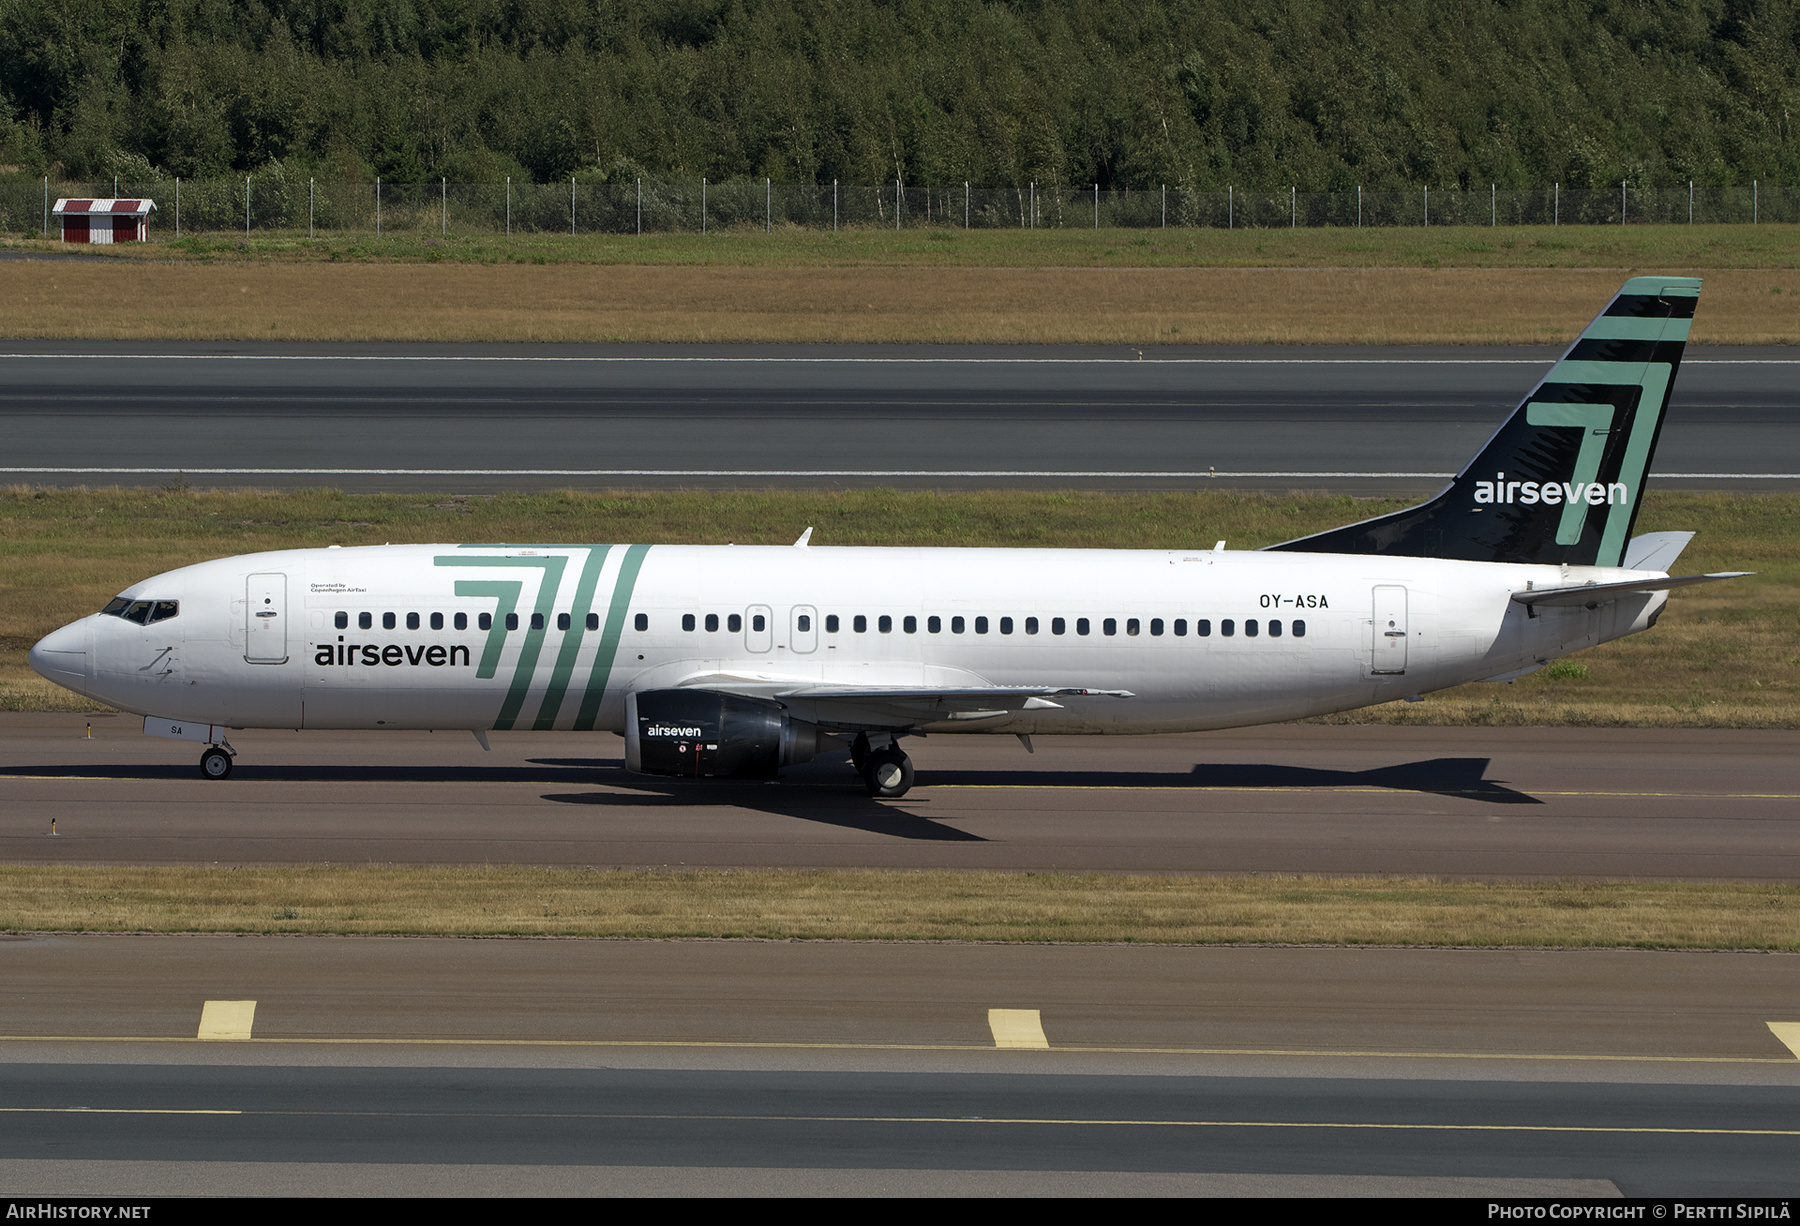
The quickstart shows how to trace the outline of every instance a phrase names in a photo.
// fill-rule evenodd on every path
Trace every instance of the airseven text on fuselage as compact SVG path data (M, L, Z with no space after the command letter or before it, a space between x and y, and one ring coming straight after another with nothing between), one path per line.
M411 645L389 644L382 646L367 644L345 643L341 638L337 644L320 644L313 662L319 666L399 667L403 664L414 666L426 665L432 667L457 666L468 667L471 662L470 648L465 645Z

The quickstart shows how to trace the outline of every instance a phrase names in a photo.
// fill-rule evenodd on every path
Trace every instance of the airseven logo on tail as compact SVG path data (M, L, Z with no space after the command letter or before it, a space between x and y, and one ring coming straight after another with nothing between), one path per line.
M1627 485L1622 483L1507 481L1504 472L1498 472L1494 481L1477 481L1474 487L1474 502L1478 504L1573 505L1584 503L1591 506L1610 505L1629 505L1631 500Z

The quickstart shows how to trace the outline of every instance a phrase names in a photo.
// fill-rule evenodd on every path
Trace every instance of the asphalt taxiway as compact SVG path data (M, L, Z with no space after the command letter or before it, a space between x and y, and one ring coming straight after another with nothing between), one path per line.
M44 936L0 941L0 1185L16 1193L378 1192L1023 1194L1780 1195L1789 1193L1800 1146L1793 1110L1799 1086L1800 959L1787 955L1572 951L1339 950L826 943Z
M499 863L618 866L955 868L1060 871L1386 873L1456 876L1791 880L1800 874L1800 732L1774 730L1460 728L1294 725L1216 733L1134 738L1037 738L1031 755L1012 737L938 736L908 742L919 783L902 801L871 800L840 754L788 771L781 783L682 781L625 773L620 740L610 734L494 733L488 754L466 733L236 732L237 770L224 782L200 778L196 746L144 736L137 718L0 713L0 859L7 862L236 863L320 862Z
M283 345L9 341L0 346L0 418L8 442L0 477L49 484L161 484L181 472L194 484L468 492L537 488L813 486L1187 488L1206 480L1215 487L1379 493L1426 493L1463 465L1561 352L1554 348L773 346L579 345ZM1653 468L1661 488L1800 489L1800 421L1794 388L1800 353L1790 348L1689 348Z

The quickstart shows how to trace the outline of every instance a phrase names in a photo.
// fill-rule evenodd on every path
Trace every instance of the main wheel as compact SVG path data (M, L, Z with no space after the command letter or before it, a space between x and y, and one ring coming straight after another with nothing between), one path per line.
M225 779L231 774L233 763L231 755L221 748L215 746L208 749L202 756L200 767L203 777L210 779Z
M871 753L863 773L866 786L871 795L878 798L897 798L906 794L914 782L915 772L910 759L896 747L891 746Z

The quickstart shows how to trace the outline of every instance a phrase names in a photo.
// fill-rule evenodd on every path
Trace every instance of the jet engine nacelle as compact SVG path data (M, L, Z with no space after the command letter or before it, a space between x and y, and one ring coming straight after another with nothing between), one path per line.
M781 767L806 763L835 740L812 724L790 718L780 704L768 700L697 690L673 689L631 693L626 696L626 769L639 773L696 777L742 777L773 778Z

